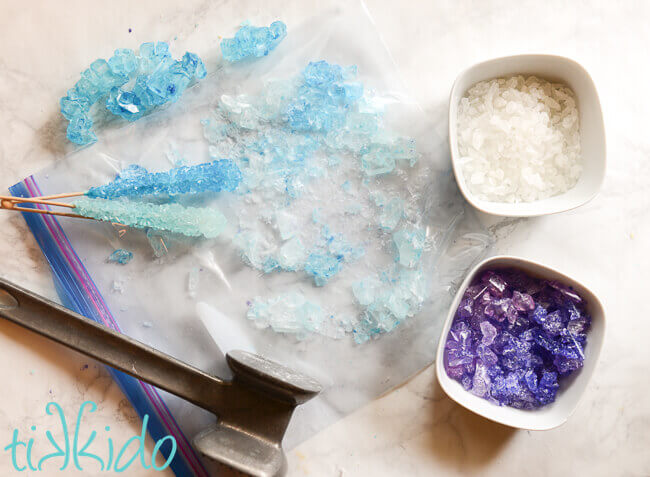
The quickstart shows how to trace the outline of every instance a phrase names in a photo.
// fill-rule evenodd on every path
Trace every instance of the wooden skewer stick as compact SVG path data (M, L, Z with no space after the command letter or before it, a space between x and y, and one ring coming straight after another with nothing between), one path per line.
M33 208L29 208L14 206L7 209L23 212L29 212L50 215L55 215L60 216L77 218L92 219L91 217L87 217L77 214L48 210Z
M85 192L73 192L71 193L65 193L57 194L46 196L35 197L35 198L45 200L57 199L61 198L74 197L84 195L87 193Z
M4 196L0 195L0 200L4 201L8 201L15 204L22 203L34 203L47 205L52 206L57 206L64 207L73 208L76 207L72 204L61 202L55 202L46 200L41 197L35 198L24 198L12 196Z

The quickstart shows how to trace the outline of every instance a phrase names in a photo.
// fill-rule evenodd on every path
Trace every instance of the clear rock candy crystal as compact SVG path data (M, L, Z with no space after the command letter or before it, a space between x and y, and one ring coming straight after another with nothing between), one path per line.
M107 184L89 189L86 195L93 198L101 198L110 199L120 197L129 197L159 195L163 194L169 196L207 192L234 191L238 186L241 180L241 173L237 165L231 161L223 159L192 166L182 166L163 172L149 172L143 167L136 165L130 165L118 174L114 180Z
M136 228L146 229L147 228L177 233L192 237L199 237L212 238L216 237L225 229L227 222L222 213L213 208L185 207L177 203L159 204L121 200L94 199L86 197L82 197L72 202L75 206L74 211L83 216L109 222L115 222Z
M448 375L462 384L465 389L494 403L522 409L538 408L554 401L564 377L580 369L585 359L584 351L591 319L586 310L584 300L570 288L560 283L533 278L517 270L508 269L484 272L464 292L445 344L444 365Z

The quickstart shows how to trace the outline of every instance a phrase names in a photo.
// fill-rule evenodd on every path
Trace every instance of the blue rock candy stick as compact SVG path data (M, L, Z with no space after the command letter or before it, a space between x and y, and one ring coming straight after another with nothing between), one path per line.
M236 164L229 160L223 159L192 166L183 166L171 169L165 172L152 173L137 165L132 165L123 170L112 182L101 186L91 188L87 193L88 197L110 199L124 196L128 197L164 194L170 196L206 192L234 191L241 181L241 173Z
M83 216L110 222L116 222L136 228L149 228L167 231L193 237L215 238L225 229L227 222L224 216L217 209L208 208L185 207L177 203L165 204L157 204L119 200L96 199L83 197L74 201L75 211Z
M286 36L287 32L286 25L280 21L275 21L268 27L257 27L249 25L244 25L238 30L233 38L224 38L220 44L223 56L227 61L234 62L253 57L261 57L265 56L277 46Z

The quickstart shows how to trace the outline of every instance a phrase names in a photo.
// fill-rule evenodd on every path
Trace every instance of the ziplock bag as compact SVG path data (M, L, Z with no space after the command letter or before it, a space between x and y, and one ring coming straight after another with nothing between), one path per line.
M200 203L219 208L229 220L229 228L216 240L193 240L130 229L114 224L25 213L28 224L52 268L57 289L65 306L212 373L225 373L224 351L241 346L317 378L326 388L320 396L298 409L285 438L284 447L291 447L402 382L433 361L440 329L454 290L470 265L486 251L491 239L462 201L451 173L446 142L434 133L431 122L404 91L392 61L362 4L330 7L301 23L289 26L288 37L266 58L229 65L220 62L205 79L187 90L178 102L129 125L115 120L99 128L99 143L74 152L52 166L10 188L14 195L35 196L82 190L108 182L127 165L138 164L152 171L163 171L180 163L197 164L228 155L228 142L206 140L201 120L213 120L220 105L258 99L270 82L297 78L310 61L324 60L344 66L356 65L369 105L380 110L385 128L397 137L414 138L419 161L396 168L396 174L368 179L344 153L330 169L318 173L291 202L281 205L298 221L294 228L307 246L317 244L324 223L335 234L364 251L324 286L315 286L311 276L298 272L264 273L251 265L250 257L242 259L242 232L265 229L269 250L282 245L273 221L279 204L251 192L223 194ZM276 299L286 293L297 293L320 305L326 318L353 317L361 313L351 287L361 279L395 269L395 252L390 233L383 233L370 226L377 218L378 193L404 200L404 216L398 226L426 231L426 245L417 269L426 287L426 298L415 315L398 321L393 329L358 344L352 337L356 331L336 325L324 334L277 332L248 317L253 303ZM113 375L140 415L150 414L149 429L154 440L171 433L177 440L179 450L172 466L177 475L207 475L206 464L195 454L186 437L204 428L211 415L183 401L115 371ZM118 247L134 252L134 259L125 267L105 261ZM196 205L198 198L179 198L180 203Z

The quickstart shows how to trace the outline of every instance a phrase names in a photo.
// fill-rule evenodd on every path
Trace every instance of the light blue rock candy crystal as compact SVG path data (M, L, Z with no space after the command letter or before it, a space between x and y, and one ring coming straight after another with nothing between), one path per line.
M90 116L90 109L93 104L105 98L106 109L130 121L140 118L147 110L170 101L176 101L192 80L206 77L206 70L198 55L187 52L181 60L172 60L167 42L141 44L138 56L131 49L118 49L109 60L99 59L91 63L90 67L82 72L80 80L74 85L60 101L62 115L69 120L67 136L70 141L80 145L88 145L98 140L92 129L93 122ZM135 79L135 86L132 91L124 90L125 85Z
M122 249L118 249L111 253L107 260L108 262L122 264L120 265L125 265L131 261L133 257L133 253L129 251Z
M247 316L260 329L271 327L275 332L295 335L297 339L304 339L315 333L323 333L325 326L326 314L319 305L308 300L299 292L289 292L267 300L256 297L247 312Z
M356 343L363 343L375 335L390 332L404 320L418 313L429 294L429 284L421 268L407 269L397 266L381 273L376 277L372 276L354 284L352 290L355 298L362 310L360 318L354 325L353 336Z
M91 188L86 195L93 198L101 198L110 199L120 197L129 197L158 195L162 194L170 196L207 192L234 191L238 186L241 180L241 173L236 164L229 160L219 160L208 163L192 166L182 166L163 172L152 173L137 165L130 165L117 175L113 181L105 185Z
M404 214L404 201L398 197L394 197L390 199L387 198L381 194L375 194L374 199L375 203L380 209L378 220L380 227L385 230L390 231L394 230L401 220Z
M286 25L280 21L275 21L268 27L257 27L249 25L244 25L238 30L233 38L224 38L220 44L224 59L231 62L235 62L252 57L262 57L267 55L271 51L286 37L287 31Z
M224 216L217 209L208 208L185 207L177 203L163 204L156 204L123 200L94 199L86 197L82 197L72 202L75 206L74 211L83 216L110 222L115 222L136 228L149 228L182 234L187 236L213 238L217 236L225 229L227 222Z
M395 257L395 261L406 267L412 268L416 266L422 254L424 247L426 238L425 231L421 229L401 229L393 234L393 241L396 252Z
M329 338L340 339L348 333L352 333L357 320L345 314L338 316L329 313L317 303L309 300L300 292L287 292L268 299L256 297L250 305L247 315L258 328L262 329L270 327L276 332L295 336L299 340L308 339L316 333Z
M328 281L331 278L341 270L342 266L341 262L343 258L338 258L332 255L324 253L311 253L307 258L304 269L307 274L313 277L316 286L324 286Z

